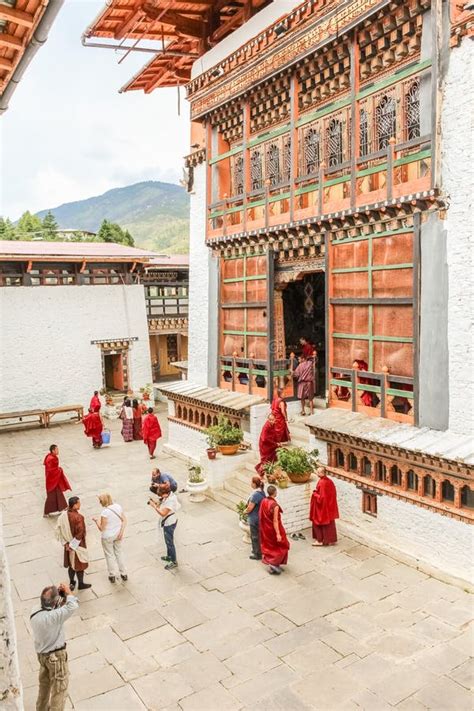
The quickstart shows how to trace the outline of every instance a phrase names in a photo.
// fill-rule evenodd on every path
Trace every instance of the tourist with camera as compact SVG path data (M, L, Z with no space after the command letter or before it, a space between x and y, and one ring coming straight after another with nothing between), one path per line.
M79 607L79 600L72 594L68 583L61 583L57 587L53 585L43 589L40 599L40 609L33 612L30 617L34 640L35 649L39 663L39 688L36 706L36 711L63 711L66 702L69 677L68 660L64 630L64 623Z
M156 511L161 518L159 525L162 528L167 552L166 555L161 557L166 563L165 570L172 570L178 566L174 541L174 535L177 523L177 517L176 513L181 507L176 495L171 489L168 483L159 486L158 492L159 498L158 502L152 499L148 499L148 504Z

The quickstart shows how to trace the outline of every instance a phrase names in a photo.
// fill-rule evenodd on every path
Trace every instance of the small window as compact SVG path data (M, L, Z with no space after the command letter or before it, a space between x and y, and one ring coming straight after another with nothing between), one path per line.
M390 139L396 136L396 105L395 100L392 96L384 95L381 99L376 108L377 141L379 150L386 148L389 144Z
M412 470L407 471L407 486L408 490L417 491L418 491L418 477L416 473Z
M319 170L320 164L320 136L318 131L314 128L309 128L304 135L304 173L308 175L315 174Z
M417 77L410 85L405 95L405 132L406 140L412 140L420 137L420 100L419 91L420 87L419 80Z
M356 472L358 467L358 462L356 457L353 453L349 453L349 467L350 471L352 471Z
M360 156L363 157L369 154L369 145L368 122L368 118L366 109L361 109L360 114L360 124L359 129L360 133L359 137L360 151Z
M372 493L366 492L362 492L362 512L373 516L377 516L377 495Z
M372 471L372 465L370 461L367 457L364 457L362 461L362 465L361 472L362 476L369 477L371 477Z
M327 131L327 139L328 161L329 167L335 167L341 163L343 159L343 139L342 122L336 119L332 119L329 124Z
M474 492L469 486L465 485L461 490L461 506L465 508L469 508L474 509Z
M336 466L340 468L344 468L344 456L343 452L339 449L337 449L336 452Z
M382 482L386 481L386 466L380 461L379 460L376 464L376 480Z
M424 477L423 484L423 491L424 495L429 497L434 498L436 494L436 481L429 475Z
M398 465L393 465L390 470L391 484L397 486L401 486L402 484L402 475Z
M454 502L454 498L455 492L454 487L449 480L445 480L442 484L442 501Z

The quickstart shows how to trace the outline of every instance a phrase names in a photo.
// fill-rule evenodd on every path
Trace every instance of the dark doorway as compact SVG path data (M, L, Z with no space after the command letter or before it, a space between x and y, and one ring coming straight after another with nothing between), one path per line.
M124 391L123 355L119 353L113 354L104 354L104 365L105 385L107 391L111 390Z
M283 292L286 353L288 358L292 352L299 356L301 352L300 338L304 337L315 346L318 354L316 393L317 397L325 397L326 383L325 323L325 275L323 271L305 274L300 280L289 283Z

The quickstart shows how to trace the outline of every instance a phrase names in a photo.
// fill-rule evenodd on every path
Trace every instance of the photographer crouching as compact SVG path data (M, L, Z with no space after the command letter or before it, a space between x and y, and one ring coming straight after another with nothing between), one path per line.
M159 499L157 503L154 499L149 499L147 503L156 511L161 518L159 525L163 531L164 539L167 551L166 555L161 557L166 563L165 570L172 570L178 566L174 541L174 534L177 523L177 518L176 513L181 506L174 492L170 490L170 485L168 483L159 485L158 490Z
M54 586L47 587L42 591L40 599L40 609L33 612L30 617L33 632L35 648L39 663L39 689L36 707L36 711L63 711L66 702L69 676L68 661L65 637L63 626L65 622L79 607L79 600L71 594L71 589L67 583L61 583L58 587Z

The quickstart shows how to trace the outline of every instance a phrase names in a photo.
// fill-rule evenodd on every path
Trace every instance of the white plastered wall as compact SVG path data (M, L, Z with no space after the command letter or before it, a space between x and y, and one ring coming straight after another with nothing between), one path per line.
M442 129L442 187L449 200L449 207L445 224L447 235L447 255L449 275L448 326L449 361L449 429L455 432L467 434L474 433L474 336L473 315L474 293L474 243L473 197L474 175L473 134L474 98L473 80L474 72L474 43L466 36L459 47L451 49L443 92Z
M143 285L84 286L14 287L0 288L0 314L2 329L0 344L0 411L4 412L78 404L88 405L93 390L102 387L101 349L90 341L138 337L137 341L130 344L129 359L129 378L131 387L136 390L152 381L148 330Z

